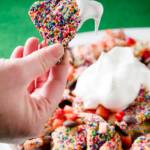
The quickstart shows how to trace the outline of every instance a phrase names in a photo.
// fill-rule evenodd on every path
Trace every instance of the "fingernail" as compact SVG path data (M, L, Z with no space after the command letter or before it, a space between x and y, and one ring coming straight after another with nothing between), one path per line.
M60 44L55 44L49 47L51 47L51 52L53 56L57 58L62 57L64 53L64 49L62 45Z

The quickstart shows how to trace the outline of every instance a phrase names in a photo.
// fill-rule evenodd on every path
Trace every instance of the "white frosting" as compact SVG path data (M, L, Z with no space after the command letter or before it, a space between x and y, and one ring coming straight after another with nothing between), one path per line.
M103 12L103 7L101 3L93 0L77 0L77 3L80 10L81 22L79 28L81 27L86 20L90 19L94 19L95 21L95 31L98 31L98 29L100 22Z
M150 70L136 58L134 56L131 48L115 47L110 52L106 53L102 53L102 54L99 59L96 63L92 65L83 72L79 78L74 92L79 97L83 100L84 106L86 108L95 108L100 104L113 111L120 111L128 107L128 105L132 103L137 96L140 89L141 85L144 85L150 89Z

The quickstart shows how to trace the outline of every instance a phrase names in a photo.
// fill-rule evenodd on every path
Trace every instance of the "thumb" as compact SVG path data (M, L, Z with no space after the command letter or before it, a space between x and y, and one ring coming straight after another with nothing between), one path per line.
M51 67L55 65L63 55L64 54L64 50L63 46L59 44L54 44L56 45L48 46L43 48L38 51L34 52L31 54L23 58L22 59L22 66L21 64L23 71L24 69L24 77L25 82L29 83L30 82L37 77L41 75L47 71Z

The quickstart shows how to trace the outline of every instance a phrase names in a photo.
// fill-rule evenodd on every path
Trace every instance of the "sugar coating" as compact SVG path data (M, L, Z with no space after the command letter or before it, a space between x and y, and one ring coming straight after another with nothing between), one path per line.
M76 0L46 0L44 1L38 1L34 3L31 7L29 11L29 16L30 16L32 21L37 29L40 33L43 38L49 42L53 44L54 43L60 43L65 47L67 47L68 43L74 38L77 29L81 20L80 16L79 15L79 11L80 11L76 2Z
M58 150L56 149L63 150L82 150L86 149L91 150L95 150L100 149L101 146L106 143L106 146L103 146L103 149L107 148L106 147L110 150L115 145L116 149L117 149L120 142L120 137L116 137L114 127L107 124L101 117L96 115L97 114L84 113L80 113L78 114L83 124L80 125L73 128L67 128L63 126L58 128L52 133L53 145L53 150ZM103 127L100 125L104 124L106 125L106 129L105 132L101 133L100 131Z
M148 135L141 136L136 139L133 144L131 150L149 150L150 148L150 134L146 134Z

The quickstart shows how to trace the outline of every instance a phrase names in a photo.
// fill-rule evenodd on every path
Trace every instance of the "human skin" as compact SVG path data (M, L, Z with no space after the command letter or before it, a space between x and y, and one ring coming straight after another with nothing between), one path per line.
M65 87L69 63L67 54L66 53L62 62L56 65L56 64L64 54L64 48L59 44L49 46L44 42L40 44L39 43L37 38L29 38L26 42L24 46L19 46L14 50L12 54L11 59L0 59L0 142L16 143L20 143L26 139L32 137L36 136L42 131L44 124L52 114L56 108L62 97L63 92Z

